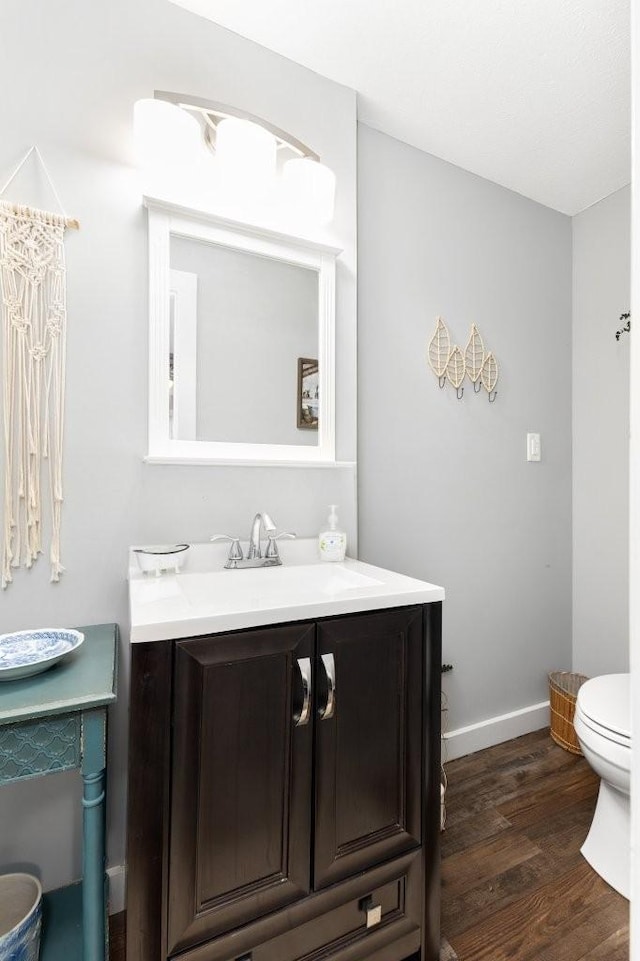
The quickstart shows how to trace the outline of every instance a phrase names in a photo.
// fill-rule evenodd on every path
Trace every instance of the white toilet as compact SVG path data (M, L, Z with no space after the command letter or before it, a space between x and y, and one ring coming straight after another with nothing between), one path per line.
M601 781L596 809L590 829L581 851L586 860L603 879L626 898L630 897L630 781L631 755L630 674L612 674L594 678L584 683L578 692L574 720L575 729L584 756Z

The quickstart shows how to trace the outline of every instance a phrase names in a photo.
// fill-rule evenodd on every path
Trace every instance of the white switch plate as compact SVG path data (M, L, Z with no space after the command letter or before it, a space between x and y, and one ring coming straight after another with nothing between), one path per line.
M541 459L541 442L539 433L527 433L527 460L531 462L539 462Z

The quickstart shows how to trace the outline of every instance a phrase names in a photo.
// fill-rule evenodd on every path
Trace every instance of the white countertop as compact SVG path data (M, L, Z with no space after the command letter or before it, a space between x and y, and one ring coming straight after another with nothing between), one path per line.
M177 574L147 575L139 570L135 554L130 553L129 588L132 643L205 635L291 621L311 619L445 600L444 588L348 558L342 563L321 562L318 558L315 538L279 544L283 565L278 567L236 570L224 570L228 544L193 544L185 554L184 568Z

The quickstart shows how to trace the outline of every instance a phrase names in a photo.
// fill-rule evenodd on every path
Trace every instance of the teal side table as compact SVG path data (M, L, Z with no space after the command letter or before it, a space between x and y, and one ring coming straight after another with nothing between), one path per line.
M116 701L118 629L114 624L79 628L86 637L80 648L48 671L30 678L0 683L0 785L53 772L77 768L81 769L83 788L83 882L45 895L41 961L106 961L105 836L105 790L107 706Z

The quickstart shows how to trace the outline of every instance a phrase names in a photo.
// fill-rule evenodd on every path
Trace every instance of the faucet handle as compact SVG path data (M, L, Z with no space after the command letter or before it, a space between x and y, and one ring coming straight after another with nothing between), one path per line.
M228 557L228 563L233 561L242 560L244 555L238 538L227 534L219 534L211 536L210 540L212 543L221 540L227 540L231 541Z
M277 529L275 523L269 514L263 511L262 516L262 522L264 530L268 537L275 535Z
M279 558L279 554L278 547L276 542L281 538L292 539L296 539L296 534L292 532L282 532L276 535L275 528L273 532L268 533L268 538L267 547L265 553L265 558Z

